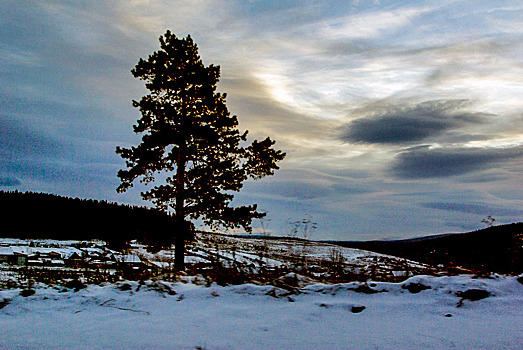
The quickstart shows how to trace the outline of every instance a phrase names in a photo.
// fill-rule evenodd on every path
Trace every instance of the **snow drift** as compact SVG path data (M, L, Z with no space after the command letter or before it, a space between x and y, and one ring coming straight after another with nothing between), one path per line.
M122 348L147 349L378 349L521 349L523 345L521 329L523 322L523 277L496 276L486 279L475 279L469 276L451 276L443 277L415 276L401 283L373 282L364 283L358 282L332 285L313 283L296 275L297 287L290 287L284 280L280 286L247 284L221 287L215 284L207 285L199 277L188 277L178 282L153 281L81 286L76 289L38 284L28 293L18 289L0 290L0 348L21 349L33 348L44 349L68 348L83 349L111 349Z

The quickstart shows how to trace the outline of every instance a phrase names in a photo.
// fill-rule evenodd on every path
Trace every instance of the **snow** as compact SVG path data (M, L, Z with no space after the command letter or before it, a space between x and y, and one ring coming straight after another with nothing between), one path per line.
M517 277L494 275L489 278L475 278L470 275L434 277L423 274L441 273L416 262L361 250L337 247L326 243L278 239L268 240L198 233L197 241L187 247L186 263L210 263L216 261L235 266L293 266L297 260L306 262L309 268L327 263L342 263L345 268L355 271L374 271L363 276L377 278L382 282L360 282L324 284L307 277L289 273L268 284L247 284L232 286L219 286L202 276L179 276L177 283L160 280L140 282L122 281L115 284L89 285L82 289L67 288L59 285L35 284L33 294L21 289L25 282L18 271L23 267L0 263L0 281L7 289L0 290L0 349L116 349L336 349L523 349L523 276ZM40 240L27 241L14 239L0 239L0 251L67 255L73 253L110 254L105 246L91 242ZM150 254L143 245L134 244L126 255L118 255L121 260L143 262L170 270L174 262L174 250L168 249ZM308 276L327 281L320 270ZM400 283L386 282L408 277L417 274Z
M342 247L327 243L283 238L273 239L255 238L231 236L208 233L196 233L196 244L187 246L186 262L190 263L197 262L211 262L218 259L221 263L234 265L278 267L294 265L297 260L305 260L309 266L320 265L325 262L332 262L337 256L347 269L355 271L367 270L372 268L384 275L393 275L392 270L410 271L427 269L427 266L416 262L387 255L358 249ZM152 255L147 256L151 261L158 260L166 262L174 259L174 250L164 250L156 254L156 260ZM139 254L147 255L143 249Z
M137 255L127 254L126 255L120 256L117 257L117 260L126 263L130 263L137 264L141 263L141 260Z
M12 249L13 253L27 255L31 255L39 253L40 254L45 254L56 253L62 257L66 257L72 255L73 253L82 254L82 251L76 248L72 247L31 247L23 245L18 246L2 247L3 249L7 248Z
M97 349L131 348L138 349L435 349L523 349L523 286L516 277L494 275L490 278L476 279L470 276L413 276L402 283L380 282L333 284L310 283L308 279L296 276L298 289L250 284L223 287L213 284L206 288L201 278L186 277L180 282L148 281L142 284L138 282L121 282L117 284L91 285L77 291L59 286L35 285L35 295L23 297L20 289L0 290L0 348L23 348L54 349L58 348ZM474 289L487 291L491 296L480 300L466 300L460 292ZM418 291L408 286L424 286Z
M42 239L32 239L26 240L28 239L12 238L0 238L0 246L27 245L31 243L37 246L53 246L57 247L64 246L69 246L77 244L82 241L68 240ZM98 240L93 240L90 242L103 242Z

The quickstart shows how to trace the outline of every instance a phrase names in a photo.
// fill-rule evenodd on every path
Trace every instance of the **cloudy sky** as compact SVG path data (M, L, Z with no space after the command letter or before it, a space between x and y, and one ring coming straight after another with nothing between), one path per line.
M274 234L288 234L291 222L309 217L318 224L314 238L354 240L409 237L449 232L461 232L482 227L481 220L490 214L501 224L523 219L523 1L470 1L448 0L420 1L374 1L158 0L3 0L0 4L0 188L4 190L30 190L143 205L137 187L124 194L116 194L117 172L125 163L114 152L116 145L127 147L140 141L131 128L140 115L130 104L146 92L142 83L129 74L140 57L144 58L159 48L158 37L168 29L180 37L190 34L199 47L204 64L220 65L222 74L218 90L228 94L227 103L231 113L238 115L241 130L249 130L252 137L263 138L269 134L288 155L276 176L247 184L236 201L247 204L255 202L269 215L264 225Z

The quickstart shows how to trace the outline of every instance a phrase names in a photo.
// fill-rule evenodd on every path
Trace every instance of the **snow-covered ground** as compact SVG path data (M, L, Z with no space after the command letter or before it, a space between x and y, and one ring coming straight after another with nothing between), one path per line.
M317 277L325 277L331 273L334 266L338 272L369 275L376 278L380 275L382 279L432 272L429 266L405 259L363 250L342 247L327 243L284 238L270 239L231 236L198 232L195 241L186 246L185 262L190 265L198 263L211 264L218 262L223 265L244 268L254 271L261 268L288 268L293 269L305 267ZM103 241L63 241L48 239L34 239L28 240L8 238L0 238L0 263L3 256L16 254L28 257L35 254L48 255L53 252L63 259L74 253L87 259L98 261L102 255L116 257L122 253L110 250ZM152 253L143 245L134 242L127 253L149 265L154 265L159 268L169 270L173 268L175 255L174 248Z
M89 285L79 290L63 287L64 280L55 285L35 284L30 291L20 289L27 281L15 271L17 267L5 263L0 271L0 280L18 288L0 290L0 349L300 349L523 349L523 277L495 276L481 279L468 275L439 277L419 275L399 283L381 282L326 284L321 283L330 272L321 270L335 263L350 271L360 271L363 277L391 281L400 273L432 273L436 270L413 261L355 249L337 247L326 243L276 239L267 240L199 233L197 241L187 247L186 263L206 263L219 261L226 266L289 267L306 264L308 269L294 269L307 272L317 281L291 273L267 284L250 284L219 286L205 278L192 276L180 277L178 282L162 281L171 274L157 275L156 280L143 282L122 281L115 284ZM146 261L169 270L174 260L173 249L152 253L136 243L130 251ZM0 244L5 247L21 246L25 249L71 249L74 242L49 240L29 242L21 240L12 241L3 239Z
M308 268L336 264L346 271L358 273L365 273L371 271L376 275L393 277L397 272L410 273L428 272L430 267L416 262L401 258L358 249L342 247L322 242L290 239L285 238L271 239L229 236L209 233L197 233L195 242L188 245L185 259L186 263L209 262L220 261L223 265L264 267L293 267L306 264ZM174 250L163 250L154 254L148 253L145 248L135 244L134 252L144 259L162 268L173 266L174 260Z
M289 280L298 282L300 288L279 288L269 285L206 286L194 277L178 282L149 281L142 284L138 282L123 282L99 286L91 285L77 291L58 286L35 285L35 294L23 297L20 289L0 290L0 349L7 349L488 349L523 349L523 277L496 276L488 279L475 279L469 276L436 277L416 276L401 283L380 282L364 284L356 282L330 285L306 282L289 276Z

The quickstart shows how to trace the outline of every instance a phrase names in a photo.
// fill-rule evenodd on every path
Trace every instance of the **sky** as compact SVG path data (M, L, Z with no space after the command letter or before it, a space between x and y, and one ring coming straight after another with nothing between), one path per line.
M308 219L316 223L313 239L361 240L407 238L433 234L468 231L484 227L483 221L489 214L500 224L523 220L523 1L470 1L448 0L422 1L373 1L155 0L2 0L0 8L0 190L33 191L143 205L138 186L123 194L116 193L118 171L126 164L115 152L116 146L127 147L138 144L140 137L131 130L140 115L130 102L146 94L143 83L129 73L140 59L159 49L158 37L170 30L179 37L191 36L198 46L204 64L221 66L220 92L226 93L229 112L238 116L240 129L258 140L270 136L287 155L275 176L247 182L234 201L238 205L255 203L268 214L264 222L253 222L254 231L286 236L292 230L291 222Z

